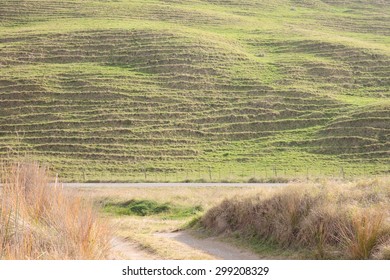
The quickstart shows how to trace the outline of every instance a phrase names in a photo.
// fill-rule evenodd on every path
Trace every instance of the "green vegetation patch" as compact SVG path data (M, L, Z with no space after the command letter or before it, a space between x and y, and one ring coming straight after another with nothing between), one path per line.
M182 206L173 204L168 202L162 203L152 200L143 200L133 199L128 201L122 202L110 202L105 204L103 208L105 212L114 214L119 215L128 215L143 216L158 215L160 214L168 216L170 218L182 218L191 216L197 214L203 210L202 206L198 205L194 206Z

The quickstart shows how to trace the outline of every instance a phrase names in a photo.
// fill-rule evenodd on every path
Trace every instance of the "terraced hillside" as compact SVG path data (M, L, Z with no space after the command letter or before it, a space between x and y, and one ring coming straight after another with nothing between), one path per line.
M222 0L218 1L194 0L173 1L87 0L1 0L0 11L0 153L2 158L13 158L26 154L50 164L67 180L183 180L187 179L226 180L246 180L252 177L258 178L330 175L334 176L378 174L389 173L390 153L390 2L379 0L301 0Z

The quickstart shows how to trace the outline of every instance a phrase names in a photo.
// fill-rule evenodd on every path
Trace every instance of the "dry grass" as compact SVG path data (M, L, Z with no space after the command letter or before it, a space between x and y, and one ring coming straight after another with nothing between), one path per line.
M50 178L45 168L36 163L19 163L2 167L1 174L2 187L0 199L0 259L103 259L108 256L109 248L109 233L107 225L98 218L90 203L71 192L63 189L55 180L54 185L50 185Z
M309 258L376 259L389 259L390 231L389 221L390 199L390 182L386 180L370 180L372 181L344 184L340 184L325 182L315 185L308 186L298 185L274 191L273 193L261 193L244 198L235 198L226 200L206 213L201 220L203 226L221 234L237 233L241 236L255 236L260 242L266 240L275 243L284 248L293 248L307 250L313 252Z

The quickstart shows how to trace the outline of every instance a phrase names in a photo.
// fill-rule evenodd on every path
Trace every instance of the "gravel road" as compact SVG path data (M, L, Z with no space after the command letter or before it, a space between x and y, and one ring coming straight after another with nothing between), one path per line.
M147 188L152 187L150 188L177 187L281 187L289 185L285 183L63 183L63 187L76 188L98 188L102 187L119 188Z

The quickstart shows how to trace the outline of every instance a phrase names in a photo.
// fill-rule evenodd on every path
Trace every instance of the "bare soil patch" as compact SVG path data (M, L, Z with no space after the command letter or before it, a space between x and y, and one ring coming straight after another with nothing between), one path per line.
M216 237L212 237L200 238L196 237L192 234L186 231L177 231L179 232L163 233L159 233L158 236L169 238L171 238L177 241L185 244L195 249L200 250L212 256L216 259L229 260L256 260L261 259L261 257L253 253L243 249L241 249L230 244L220 241Z

